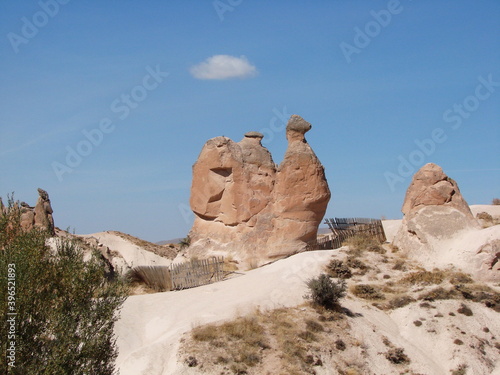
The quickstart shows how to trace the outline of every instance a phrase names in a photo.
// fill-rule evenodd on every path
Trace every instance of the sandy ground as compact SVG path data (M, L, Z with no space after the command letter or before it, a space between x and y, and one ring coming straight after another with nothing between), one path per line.
M324 266L338 250L301 253L258 269L246 272L235 278L213 284L187 290L129 297L125 303L119 320L116 325L117 343L119 350L117 362L121 375L193 375L199 373L197 369L187 367L177 356L180 337L197 325L229 319L254 311L257 307L264 310L280 307L296 306L304 302L303 296L306 292L305 281L319 274ZM367 357L353 357L353 361L369 360L374 374L400 374L399 370L391 368L381 353L387 350L380 338L387 337L396 347L402 347L412 360L411 369L416 373L433 375L448 374L450 370L463 363L467 363L472 374L500 374L499 351L493 346L496 338L500 336L500 320L497 313L481 304L468 302L474 313L473 317L467 317L456 313L462 301L436 301L431 308L421 308L418 302L390 312L382 311L365 301L349 296L342 304L358 315L351 322L352 329L351 334L361 342ZM317 374L337 374L331 368L323 367ZM486 363L478 350L483 350L490 363ZM463 341L464 345L452 344L457 338ZM417 328L414 322L420 319L423 324Z
M225 281L187 290L134 296L127 298L115 328L119 352L117 363L121 375L193 375L199 373L197 369L187 367L177 356L181 337L195 326L229 319L260 309L297 306L304 302L306 291L305 281L319 274L334 254L340 253L339 249L301 253L254 270L240 273L235 277ZM493 345L500 340L500 320L496 312L479 303L467 302L473 312L473 317L456 314L462 301L450 300L432 302L432 308L423 309L417 302L389 312L380 310L364 300L348 296L342 304L357 314L351 333L364 344L366 357L352 360L369 360L374 374L400 374L397 370L388 368L387 361L380 353L386 350L380 337L387 337L395 345L403 348L412 360L411 369L414 373L434 375L447 374L462 363L469 366L467 374L500 374L500 350ZM500 226L464 234L446 244L448 255L455 254L456 259L436 259L436 264L463 263L466 267L466 248L472 248L490 238L499 238ZM124 257L136 265L171 261L158 259L156 255L137 252L135 246L120 238L104 232L92 235L111 248L119 248ZM384 220L383 224L388 241L392 240L400 225L402 220ZM496 206L471 206L473 213L487 211L494 216L500 209ZM322 368L317 374L337 374L332 370ZM464 344L454 344L456 339L461 340ZM418 326L413 323L418 320L423 323Z
M484 212L488 213L493 216L499 216L500 218L500 205L471 205L470 208L474 216L474 217L479 213Z
M93 234L85 235L81 235L81 237L86 238L93 237L100 243L107 247L112 251L119 253L119 257L113 257L113 265L121 273L125 272L128 268L144 265L159 265L166 266L170 265L172 261L144 249L117 235L109 232L99 232Z
M402 220L400 219L398 220L382 220L382 223L384 231L386 235L387 242L392 242L395 236L401 225Z
M242 274L238 277L221 282L187 290L129 297L125 303L119 320L116 325L117 342L119 350L117 362L121 375L171 375L176 367L176 355L181 335L196 325L232 318L237 314L245 314L258 307L263 309L297 305L303 302L303 296L306 292L305 281L310 278L316 276L335 250L303 253Z

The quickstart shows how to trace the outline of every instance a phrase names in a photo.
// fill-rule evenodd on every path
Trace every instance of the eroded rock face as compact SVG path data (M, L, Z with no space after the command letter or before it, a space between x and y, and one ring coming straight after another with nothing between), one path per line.
M473 216L467 203L462 196L455 181L445 175L440 167L434 164L427 164L416 173L407 191L402 210L404 214L401 226L392 243L400 248L401 252L428 265L443 267L451 265L457 266L470 273L477 279L493 281L500 280L498 261L500 254L498 250L499 239L497 228L481 229L479 224Z
M38 188L39 197L36 204L34 211L34 226L39 228L46 229L49 233L54 234L54 229L53 212L48 194L45 190Z
M402 209L404 216L402 225L394 240L395 245L411 253L433 251L439 241L450 239L461 232L473 229L478 229L478 223L474 218L467 203L462 196L456 182L445 174L440 166L429 162L416 172L406 193Z
M407 191L402 210L403 214L408 214L416 209L425 206L439 206L444 205L448 207L452 207L462 212L467 216L473 217L468 205L461 194L456 182L445 174L440 166L432 163L428 163L421 168L414 176L410 185Z
M303 136L312 126L299 116L294 115L290 118L287 127L288 148L282 163L277 167L273 161L271 154L261 143L263 135L256 132L246 133L243 139L237 143L225 137L217 137L210 140L205 144L193 169L193 178L190 203L195 216L195 221L190 233L192 244L188 250L191 255L202 256L213 254L231 254L234 258L247 263L261 264L271 259L292 254L304 249L307 241L314 239L319 225L325 213L330 194L323 167Z
M20 211L20 226L24 231L28 231L34 228L38 228L46 230L52 235L55 235L55 228L52 214L53 212L48 194L45 190L38 188L39 197L34 208L25 202L15 202L11 209ZM0 204L0 212L4 215L7 214L8 208L1 207L4 204Z

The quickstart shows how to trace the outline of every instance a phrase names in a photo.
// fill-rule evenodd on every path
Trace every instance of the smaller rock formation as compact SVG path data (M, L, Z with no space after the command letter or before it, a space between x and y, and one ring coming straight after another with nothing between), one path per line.
M425 206L444 206L457 209L470 219L473 216L467 203L463 198L456 182L445 174L439 165L429 163L424 166L415 174L407 191L402 210L403 214L406 215Z
M447 176L439 166L429 162L421 168L414 176L406 194L402 209L404 216L402 225L395 237L394 244L406 252L425 255L439 250L439 242L456 236L461 232L479 228L478 223L474 218L467 203L462 196L456 182Z
M34 211L34 226L38 228L44 229L53 235L54 233L54 221L52 216L53 212L48 194L45 190L38 188L39 197L36 204Z
M34 207L29 206L26 202L21 202L20 207L21 205L20 212L20 223L21 227L24 231L28 231L32 229L34 225L35 220L35 216Z
M7 210L14 210L14 212L19 212L20 216L20 225L23 231L29 231L34 228L39 228L48 231L53 237L55 234L55 229L53 217L53 212L48 194L45 190L38 188L39 197L34 208L27 203L15 201L10 209L5 207L0 198L0 218L3 216L8 214Z
M460 192L457 183L446 175L438 165L430 163L424 166L415 174L406 194L402 210L404 215L401 226L393 241L401 252L430 266L446 267L452 265L456 266L472 274L475 278L487 281L500 281L499 262L500 257L499 246L500 241L498 228L493 227L482 229Z

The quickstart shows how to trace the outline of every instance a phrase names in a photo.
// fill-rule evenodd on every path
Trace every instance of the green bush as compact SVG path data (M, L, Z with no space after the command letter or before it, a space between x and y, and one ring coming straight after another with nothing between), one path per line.
M113 332L113 327L118 317L117 311L125 300L124 284L120 280L106 281L103 264L97 254L93 254L89 260L84 261L82 252L76 244L68 240L60 240L56 252L45 245L50 234L36 229L25 233L20 229L18 213L11 201L9 214L0 218L0 299L7 302L7 291L11 292L13 284L8 284L9 279L15 281L15 305L2 303L0 309L1 316L6 317L8 312L15 311L15 367L9 367L8 373L27 375L99 374L104 375L115 373L114 361L117 354ZM11 340L7 340L9 327L5 324L0 325L1 349L4 357ZM0 373L7 373L7 363L0 361Z
M313 302L326 308L332 308L338 304L338 300L346 295L346 283L344 280L340 280L333 282L327 274L321 274L316 278L312 278L305 283L309 287L310 294L305 297L313 300Z

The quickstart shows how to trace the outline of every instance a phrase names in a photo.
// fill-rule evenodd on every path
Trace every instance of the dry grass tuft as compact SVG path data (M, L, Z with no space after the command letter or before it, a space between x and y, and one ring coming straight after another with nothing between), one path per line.
M369 251L383 254L387 251L380 245L379 241L372 237L365 234L359 234L349 238L342 244L347 247L348 245L350 254L354 256L359 256L365 251Z
M352 277L352 272L348 266L342 261L341 260L333 259L327 266L327 270L328 274L332 277L344 279L348 279Z
M390 299L387 305L389 309L395 309L403 307L411 303L416 301L415 299L411 297L406 295L401 295L403 296L397 296Z
M246 373L247 367L253 367L260 363L262 359L262 351L270 348L265 332L264 327L261 323L261 318L260 313L245 317L240 317L232 321L221 324L212 324L196 327L192 330L191 335L192 339L196 342L205 342L214 348L221 348L226 350L231 361L225 356L218 356L215 363L227 363L231 362L231 368L234 374Z
M454 272L450 275L449 280L452 285L465 284L473 283L473 280L469 275L462 272Z
M438 287L422 294L417 299L429 301L441 300L456 299L461 298L461 295L454 289L446 289L442 287Z
M172 282L168 266L139 266L135 267L128 272L126 277L131 284L143 283L154 291L159 292L167 291L172 290Z
M358 284L351 287L351 292L356 296L360 298L371 300L378 300L383 299L385 298L384 294L380 291L380 287L374 285L362 284Z
M400 281L400 283L409 285L410 284L420 284L427 285L436 284L440 284L444 281L446 277L446 273L441 270L436 269L432 271L428 271L424 270L413 272L403 277Z

